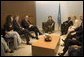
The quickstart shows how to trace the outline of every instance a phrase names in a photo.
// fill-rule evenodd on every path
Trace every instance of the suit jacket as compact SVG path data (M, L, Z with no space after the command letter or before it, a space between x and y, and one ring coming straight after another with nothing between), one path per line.
M18 32L22 30L22 27L18 25L17 21L15 19L13 22L13 26L14 30Z
M79 28L78 26L75 30L76 34L80 35L83 34L83 26L82 22Z
M68 30L68 29L72 24L73 26L73 22L70 20L66 20L68 21L63 22L63 24L61 24L61 30L63 34L66 34Z
M30 24L32 23L28 20L23 19L21 23L21 24L24 28L28 29Z

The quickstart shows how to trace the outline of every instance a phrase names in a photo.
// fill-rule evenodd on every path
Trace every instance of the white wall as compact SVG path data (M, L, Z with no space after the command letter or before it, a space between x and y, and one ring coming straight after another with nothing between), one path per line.
M38 27L41 27L42 26L42 22L48 21L47 20L49 15L50 15L54 18L53 19L56 23L55 25L57 26L55 26L57 30L58 27L57 24L57 20L58 12L59 2L61 6L61 12L62 22L66 21L68 16L70 16L74 13L78 18L80 14L83 9L83 2L81 1L36 1L36 23Z

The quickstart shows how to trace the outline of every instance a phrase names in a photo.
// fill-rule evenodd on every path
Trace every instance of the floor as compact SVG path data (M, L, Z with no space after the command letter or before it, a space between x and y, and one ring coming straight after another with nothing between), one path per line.
M11 53L6 53L6 56L32 56L32 52L31 45L21 44L19 47L19 49L15 50L14 53L13 53L9 54ZM62 40L61 39L65 39L66 37L65 35L61 36L60 40L60 43L57 54L55 55L58 56L59 51L61 53L63 48L65 48L60 46L62 44L63 44ZM54 35L60 35L60 31L54 31L56 32L52 33ZM30 38L31 42L30 40L30 43L33 43L37 41L38 40ZM40 34L39 39L41 36Z

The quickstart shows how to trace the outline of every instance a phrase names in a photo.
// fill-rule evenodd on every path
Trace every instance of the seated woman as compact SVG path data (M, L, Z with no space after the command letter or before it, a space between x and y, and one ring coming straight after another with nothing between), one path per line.
M9 47L8 47L6 42L2 36L1 39L1 56L5 56L6 51L8 53L13 53L13 50L10 50Z
M53 27L55 23L52 18L52 16L50 16L48 17L47 26L47 32L53 32Z
M14 40L14 49L17 49L19 44L21 44L23 42L19 34L15 31L13 29L12 22L13 24L13 19L12 15L8 15L6 19L6 22L4 26L5 33L5 37L8 38L13 38Z

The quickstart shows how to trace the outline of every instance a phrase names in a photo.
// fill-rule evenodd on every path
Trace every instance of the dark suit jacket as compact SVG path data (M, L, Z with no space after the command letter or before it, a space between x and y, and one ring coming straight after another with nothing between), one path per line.
M81 23L81 26L75 29L76 33L78 34L82 34L83 32L83 27Z
M73 26L73 22L70 20L66 20L68 21L63 22L63 24L61 24L61 30L62 34L66 34L68 30L68 29L72 24Z
M28 20L26 21L24 18L21 23L22 26L27 29L30 27L28 26L32 23ZM27 21L30 23L29 25L27 22Z
M18 32L22 30L22 26L21 28L16 21L15 19L13 22L13 26L14 30Z
M78 36L82 34L83 34L83 27L81 23L80 27L78 27L73 31L69 32L71 33L76 32L76 36L77 34Z

